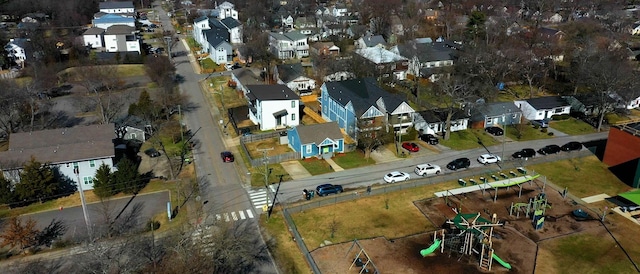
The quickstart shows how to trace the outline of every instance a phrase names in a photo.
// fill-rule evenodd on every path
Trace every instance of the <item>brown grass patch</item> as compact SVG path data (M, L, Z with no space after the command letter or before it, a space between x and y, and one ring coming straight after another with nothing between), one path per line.
M250 154L251 158L259 158L263 157L264 149L269 149L271 150L266 150L267 156L272 156L280 154L287 153L292 151L287 145L283 145L279 144L279 139L275 138L268 139L259 141L245 144Z

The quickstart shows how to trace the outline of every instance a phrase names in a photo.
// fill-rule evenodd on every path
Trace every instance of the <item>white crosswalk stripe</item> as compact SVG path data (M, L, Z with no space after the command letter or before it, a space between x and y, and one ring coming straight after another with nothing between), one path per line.
M224 216L225 222L229 222L230 221L229 214L228 213L224 213Z
M249 209L246 210L246 211L249 218L254 218L254 216L251 210Z
M240 219L244 220L245 219L246 219L244 212L245 211L240 211L238 212L240 216Z
M231 212L232 219L235 221L239 220L238 219L238 217L235 212Z
M227 222L243 220L249 219L253 219L254 215L251 209L247 209L243 211L231 212L223 213L219 214L215 214L215 217L216 221L222 221Z
M248 190L248 193L251 201L254 206L254 208L262 210L263 206L268 204L268 206L272 206L273 203L272 198L276 188L272 185L269 186L270 190L270 194L268 198L266 189L262 188L254 190Z

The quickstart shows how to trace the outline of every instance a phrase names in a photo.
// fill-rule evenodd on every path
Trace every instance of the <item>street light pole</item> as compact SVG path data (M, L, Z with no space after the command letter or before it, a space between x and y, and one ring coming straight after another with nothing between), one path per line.
M81 200L81 203L84 217L87 228L88 235L90 240L92 240L92 233L91 226L86 206L86 203L83 190L82 187L82 183L80 180L79 171L79 167L74 167L74 175L75 173L77 178L78 184L78 188Z

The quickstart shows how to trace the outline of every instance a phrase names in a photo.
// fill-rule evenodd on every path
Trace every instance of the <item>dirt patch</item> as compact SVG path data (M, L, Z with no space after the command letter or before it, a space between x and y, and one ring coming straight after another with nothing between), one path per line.
M263 149L269 149L271 150L266 150L267 156L272 156L290 152L293 151L285 144L283 145L279 144L279 139L275 138L270 138L272 139L267 139L259 141L248 143L245 144L250 154L251 158L255 159L263 157Z
M512 203L526 203L541 193L543 182L523 184L521 194L518 186L507 189L499 189L497 193L493 190L484 192L478 191L446 198L438 198L416 201L414 203L428 220L436 227L442 227L445 221L456 216L454 208L461 209L461 213L480 213L481 217L490 220L494 212L502 225L494 228L492 242L495 254L512 266L511 272L520 273L534 273L537 250L537 242L556 237L584 231L588 233L601 225L596 221L578 221L571 216L571 211L582 207L568 199L563 199L559 192L547 187L545 196L549 205L546 209L543 229L535 230L530 219L521 210L519 217L509 215ZM426 257L420 256L420 250L427 248L433 241L433 230L422 234L391 240L383 238L358 240L380 273L484 273L479 267L479 257L475 255L462 255L449 246L441 254L440 249ZM312 252L314 259L323 273L358 273L361 268L354 266L350 271L349 268L361 249L356 246L348 253L354 242L349 242L320 248ZM509 271L494 260L492 264L492 272L505 272ZM360 258L366 258L362 253ZM494 203L494 197L498 197Z

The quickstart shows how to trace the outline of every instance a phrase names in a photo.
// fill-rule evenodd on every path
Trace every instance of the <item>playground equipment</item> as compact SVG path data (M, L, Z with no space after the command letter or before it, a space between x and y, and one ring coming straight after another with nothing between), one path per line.
M527 218L531 218L534 226L536 230L541 229L543 226L545 218L544 215L547 207L551 207L546 198L545 193L541 193L536 196L531 198L530 198L528 203L512 203L510 207L510 216L516 215L516 218L519 218L520 212L523 212Z
M492 244L493 231L494 227L504 225L497 221L497 215L493 214L492 219L488 220L480 216L480 213L472 213L468 214L460 213L455 209L453 209L456 214L454 218L445 222L449 227L440 231L440 235L438 235L438 231L434 232L434 241L429 247L420 251L420 253L423 257L433 253L439 248L441 253L444 253L445 249L458 253L462 256L466 255L479 254L479 265L483 270L490 271L492 266L492 261L495 260L505 268L511 269L511 265L504 261L495 254Z
M352 249L356 246L360 249L356 255L349 269L350 271L354 266L362 268L358 273L369 273L372 269L372 273L376 274L380 273L373 262L370 257L366 252L364 248L360 245L357 239L355 239L352 245L347 252L346 256L350 256L349 255ZM364 258L361 257L364 256Z

